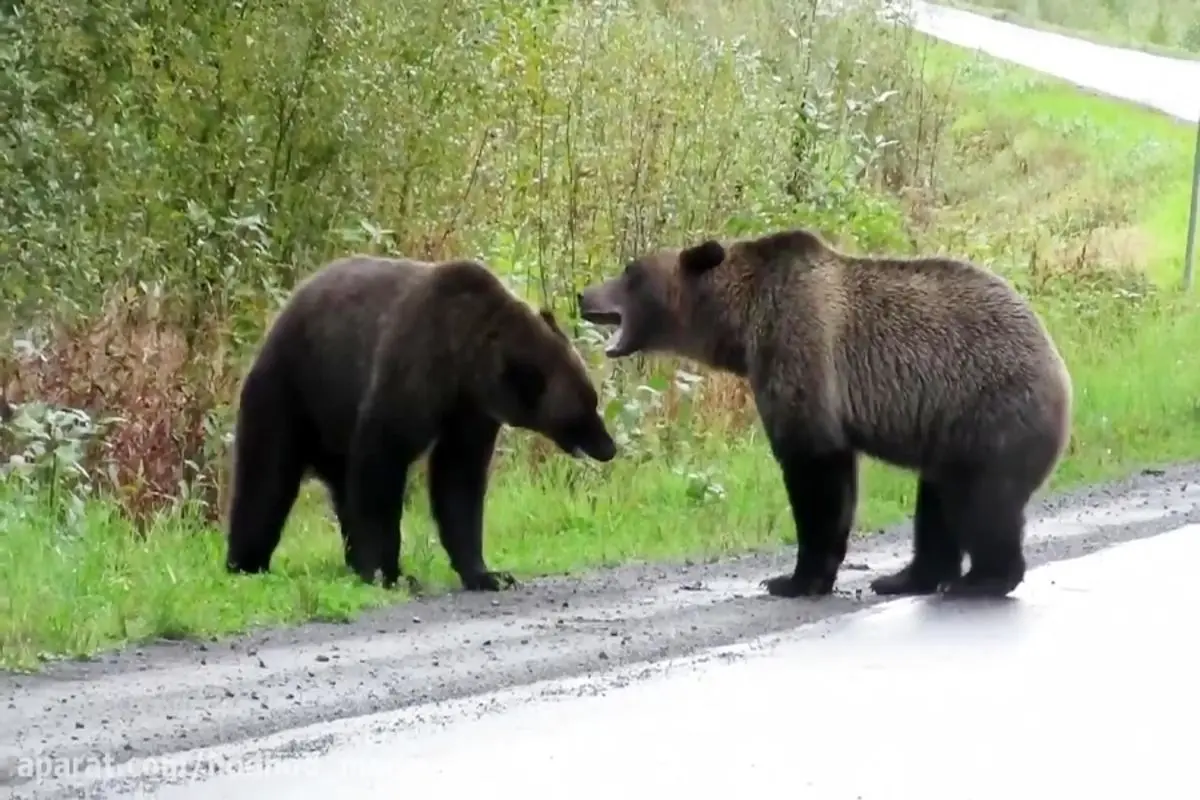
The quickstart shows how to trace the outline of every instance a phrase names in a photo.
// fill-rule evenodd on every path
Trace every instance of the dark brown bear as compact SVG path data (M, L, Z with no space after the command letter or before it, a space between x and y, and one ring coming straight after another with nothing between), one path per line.
M432 512L451 564L467 590L495 590L515 583L510 574L490 571L484 562L482 543L483 513L490 461L502 423L543 433L565 452L607 462L617 450L598 412L598 396L582 361L548 311L537 312L511 293L485 265L465 260L437 264L357 255L330 263L299 286L271 328L242 386L236 428L227 564L231 572L266 572L303 478L314 473L327 487L343 535L347 564L368 583L382 570L384 586L394 586L400 576L400 524L408 468L429 448L428 483Z
M605 351L612 358L653 351L675 353L748 379L774 456L780 465L801 544L795 571L764 582L770 594L787 597L830 594L846 551L856 505L858 452L919 473L914 524L914 556L905 569L872 582L878 594L1006 595L1024 580L1023 549L1025 505L1054 469L1068 441L1073 389L1064 363L1034 311L1003 279L978 267L951 258L859 258L838 253L814 233L801 229L723 244L710 240L684 250L660 250L628 263L623 274L586 290L578 297L584 319L618 326ZM962 552L970 555L970 571L962 573Z

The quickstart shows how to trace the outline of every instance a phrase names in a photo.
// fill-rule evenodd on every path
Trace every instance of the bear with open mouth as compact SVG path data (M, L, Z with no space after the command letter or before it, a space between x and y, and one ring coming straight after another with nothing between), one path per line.
M583 290L578 299L584 320L616 327L604 350L611 359L652 352L676 354L748 379L773 455L780 466L800 545L795 570L764 582L770 595L791 597L830 594L846 554L856 506L859 453L918 473L912 560L901 570L872 581L877 594L1007 595L1024 580L1025 506L1053 471L1068 445L1072 407L1072 381L1054 342L1029 304L1002 278L969 262L943 257L900 258L854 257L837 251L814 232L802 228L724 243L712 239L682 249L664 248L631 260L621 274ZM963 553L970 556L970 569L963 574Z

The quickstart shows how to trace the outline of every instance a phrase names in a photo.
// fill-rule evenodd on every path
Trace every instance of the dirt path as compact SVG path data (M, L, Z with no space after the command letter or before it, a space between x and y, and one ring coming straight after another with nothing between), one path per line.
M757 586L760 579L792 566L793 549L697 566L667 565L628 567L567 579L548 580L494 596L455 594L371 613L350 624L317 624L204 643L166 643L110 655L90 663L55 664L38 676L0 677L0 787L10 787L16 797L80 796L52 780L27 778L33 759L42 758L41 768L75 773L89 763L119 764L126 760L245 740L314 723L455 698L562 676L587 674L739 641L839 615L882 601L865 589L872 576L899 566L910 550L909 527L904 525L854 542L835 596L818 601L772 599ZM1077 556L1110 544L1153 535L1200 519L1200 465L1189 465L1048 499L1030 511L1030 565Z

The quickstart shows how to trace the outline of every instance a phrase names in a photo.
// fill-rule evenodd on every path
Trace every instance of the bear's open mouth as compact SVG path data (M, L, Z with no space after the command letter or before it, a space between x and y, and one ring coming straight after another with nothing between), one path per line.
M607 356L613 357L625 354L626 342L626 331L623 322L623 315L618 311L600 311L590 310L581 312L582 319L598 325L616 326L605 345L605 352Z
M618 321L617 326L608 340L605 345L605 352L608 357L617 357L628 354L628 345L625 327Z
M582 318L591 323L602 325L620 325L623 316L617 311L595 311L583 310L581 313Z

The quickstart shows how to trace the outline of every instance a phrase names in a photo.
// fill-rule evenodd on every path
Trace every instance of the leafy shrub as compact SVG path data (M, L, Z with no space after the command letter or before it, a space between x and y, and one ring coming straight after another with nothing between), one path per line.
M14 311L11 338L37 339L37 351L3 357L5 396L120 419L92 452L131 513L140 516L186 496L219 513L236 382L264 326L296 281L323 260L354 250L437 258L453 254L484 257L521 293L573 320L576 289L644 247L717 233L742 234L800 221L867 247L907 247L898 203L876 190L920 184L941 124L912 58L909 29L877 17L874 2L829 16L814 3L618 0L570 3L553 0L441 0L398 8L378 0L220 0L210 4L24 0L3 13L0 101L11 113L0 134L0 303ZM628 367L602 363L581 324L575 330L603 378L610 413L625 442L677 451L685 437L707 435L698 421L687 433L654 422L682 412L726 424L749 418L744 390L733 380L697 389L699 379L655 371L649 359ZM536 460L542 451L529 437L517 438L520 452Z

